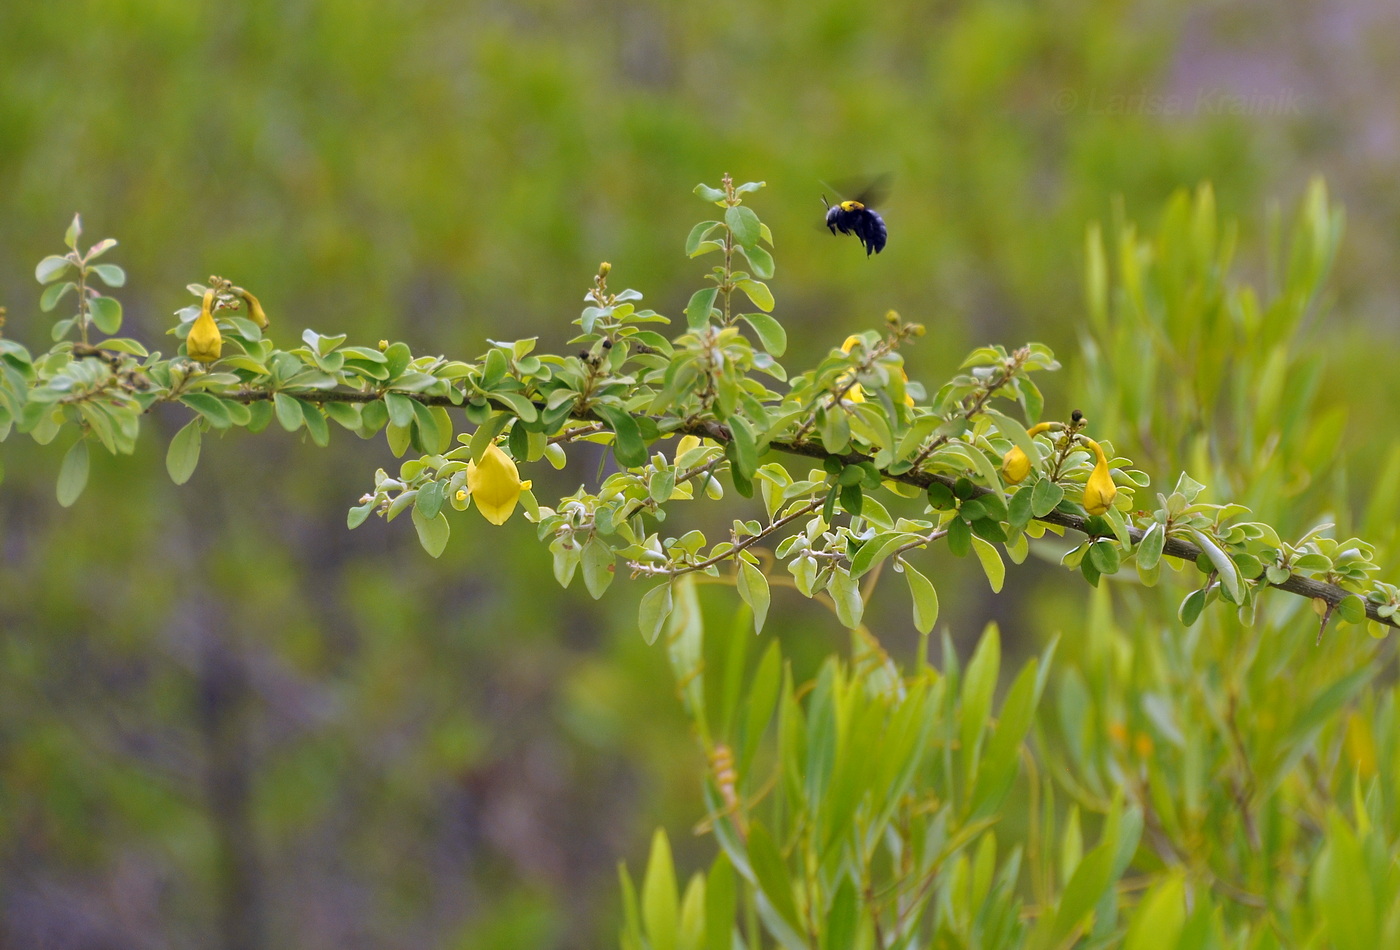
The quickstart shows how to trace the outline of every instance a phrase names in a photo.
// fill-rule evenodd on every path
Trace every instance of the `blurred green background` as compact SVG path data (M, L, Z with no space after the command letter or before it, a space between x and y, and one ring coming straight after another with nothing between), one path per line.
M1386 91L1400 87L1400 9L1385 0L1215 4L1102 2L656 3L249 2L93 0L0 5L0 304L10 311L5 334L40 349L49 341L32 272L79 210L90 237L119 237L128 333L164 347L187 283L222 274L259 295L284 346L304 327L470 358L494 340L539 335L543 351L561 350L599 260L661 312L678 316L705 269L682 254L685 232L709 210L689 190L724 173L769 182L753 203L776 236L778 312L793 339L785 364L797 368L893 308L931 329L908 359L911 375L936 387L971 345L1042 340L1076 363L1085 224L1122 211L1148 225L1173 189L1211 179L1223 210L1242 219L1244 269L1261 275L1267 201L1293 206L1310 174L1322 172L1349 218L1329 326L1331 392L1353 409L1346 452L1362 474L1389 446L1365 435L1400 395L1385 358L1397 337L1400 109ZM547 554L520 517L499 528L465 514L443 559L429 560L404 522L345 531L344 515L391 453L341 432L324 452L278 430L208 442L194 480L176 489L163 472L164 444L184 420L173 411L152 420L137 458L98 460L87 494L69 511L52 498L62 446L0 445L0 946L82 948L596 947L614 942L616 861L638 861L653 826L667 823L683 862L709 845L680 833L698 819L700 756L686 732L663 657L635 633L636 590L616 587L601 604L553 583ZM1043 566L1013 570L999 599L964 565L945 564L944 622L964 644L997 617L1015 654L1074 624L1088 589L1046 594L1034 619L1022 607L1064 577ZM875 260L820 228L822 181L890 172L889 248ZM845 642L828 614L794 597L768 625L793 654L816 656ZM902 661L915 644L903 597L877 598L866 619ZM598 460L578 457L563 474L530 471L542 500L594 476ZM1051 417L1078 405L1067 372L1044 382ZM733 597L715 597L715 618L733 611Z

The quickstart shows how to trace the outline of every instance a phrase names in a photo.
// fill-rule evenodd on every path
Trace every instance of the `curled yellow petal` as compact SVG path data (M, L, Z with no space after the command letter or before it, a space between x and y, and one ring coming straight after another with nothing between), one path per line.
M212 313L217 291L210 289L204 294L200 314L192 326L186 339L187 355L192 359L207 363L213 362L219 359L222 345L222 338Z
M239 293L245 302L249 318L261 329L266 329L270 324L257 298L245 290Z
M1014 446L1003 455L1002 475L1007 484L1019 484L1029 475L1031 468L1031 463L1026 453L1016 446Z
M478 508L486 519L497 526L503 524L513 513L522 491L528 484L522 485L515 462L493 443L487 449L479 462L469 462L466 476L467 486Z
M1059 424L1051 422L1041 422L1027 429L1027 435L1033 437L1056 427Z
M1102 515L1109 509L1117 493L1117 489L1113 481L1105 454L1099 445L1092 440L1086 440L1096 454L1097 462L1085 485L1083 501L1086 512L1091 515Z

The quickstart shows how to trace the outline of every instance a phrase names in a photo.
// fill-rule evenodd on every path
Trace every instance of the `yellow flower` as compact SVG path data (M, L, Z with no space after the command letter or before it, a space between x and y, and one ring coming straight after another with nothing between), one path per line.
M1030 460L1024 451L1016 446L1014 446L1003 455L1002 475L1007 484L1019 484L1029 475L1031 468Z
M852 403L861 403L865 401L864 391L858 382L852 384L843 398ZM849 354L855 346L864 341L860 335L851 335L846 338L841 347L842 352ZM906 392L904 398L905 404L911 408L915 405L914 399ZM843 384L851 378L849 374L838 379L838 383ZM901 369L904 382L908 383L909 379L906 372Z
M1105 454L1096 441L1086 440L1097 456L1097 462L1085 485L1083 501L1086 512L1091 515L1102 515L1109 509L1117 493L1117 489L1113 481Z
M1008 484L1018 484L1028 476L1031 470L1031 462L1027 455L1018 446L1014 446L1003 455L1002 475ZM1055 423L1043 422L1027 429L1027 435L1033 437L1052 428Z
M502 525L513 513L522 491L531 487L531 482L520 480L515 462L495 444L491 444L484 453L479 463L469 462L467 472L467 487L484 517L493 524Z
M219 359L222 345L222 338L212 314L213 305L216 297L216 291L211 289L204 294L200 315L195 321L186 338L187 355L192 359L205 363L213 362Z
M265 329L269 326L269 322L257 298L245 290L241 290L240 294L245 302L249 318L261 329Z

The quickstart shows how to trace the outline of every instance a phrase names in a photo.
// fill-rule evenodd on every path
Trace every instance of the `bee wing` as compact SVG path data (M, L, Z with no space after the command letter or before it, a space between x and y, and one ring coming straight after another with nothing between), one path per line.
M824 181L819 182L834 195L833 201L849 199L858 201L863 205L879 208L888 196L893 175L887 172L873 176L869 175L837 178L834 186Z
M889 194L892 181L892 173L885 172L867 181L864 187L856 194L855 199L868 207L878 208L883 205Z

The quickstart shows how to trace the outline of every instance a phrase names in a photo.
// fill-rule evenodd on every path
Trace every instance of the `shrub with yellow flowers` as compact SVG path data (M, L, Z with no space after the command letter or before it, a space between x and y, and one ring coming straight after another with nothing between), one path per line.
M490 343L467 359L414 353L401 341L367 346L307 329L290 349L274 340L260 299L221 276L187 287L199 302L177 311L172 356L121 335L121 303L97 287L121 288L126 274L105 258L111 239L81 251L78 219L65 236L68 251L39 262L42 312L72 300L42 353L0 336L0 442L16 433L69 444L58 473L58 501L76 504L89 475L89 445L130 454L148 412L180 413L187 420L166 451L174 482L192 477L206 435L278 425L324 447L334 427L385 440L401 464L380 471L348 516L349 527L408 514L426 552L441 555L454 531L520 530L518 510L550 552L556 578L601 598L620 574L644 583L638 622L648 643L661 636L713 773L705 788L718 859L680 895L665 834L655 840L640 897L624 871L624 946L1037 946L1225 946L1223 902L1305 901L1290 918L1302 945L1342 931L1315 905L1330 889L1384 893L1349 946L1390 946L1400 931L1386 849L1370 818L1350 828L1316 791L1336 785L1331 758L1286 808L1258 802L1259 787L1281 787L1292 749L1365 683L1360 676L1334 682L1297 715L1283 708L1280 747L1255 766L1235 733L1236 699L1204 710L1129 686L1147 663L1170 667L1179 654L1088 647L1092 681L1067 676L1056 686L1064 747L1052 765L1076 803L1062 830L1058 860L1047 859L1043 839L1059 812L1032 808L1035 910L1022 903L1019 847L1005 851L991 830L1016 781L1055 645L1021 668L993 717L1001 641L990 629L963 671L945 639L945 668L903 676L862 621L881 571L903 577L916 630L929 637L940 612L931 548L975 559L994 592L1032 552L1054 558L1095 586L1129 566L1141 590L1158 586L1164 565L1183 576L1179 621L1190 627L1217 601L1234 623L1251 624L1267 591L1295 593L1317 605L1320 633L1334 617L1384 636L1400 607L1400 588L1378 581L1374 548L1315 529L1293 539L1234 502L1207 503L1205 485L1180 472L1170 493L1149 494L1150 477L1113 446L1143 424L1141 404L1119 405L1092 382L1073 395L1086 411L1047 420L1039 379L1060 366L1046 345L979 346L938 386L909 376L904 358L925 330L892 310L880 326L851 336L800 372L783 365L788 333L774 313L772 234L745 200L763 184L696 188L712 212L685 239L686 254L719 260L687 303L678 333L632 289L612 290L608 262L593 275L568 353L537 352L538 339ZM1162 334L1161 301L1210 299L1247 337L1302 323L1340 228L1316 185L1299 224L1286 290L1262 310L1254 292L1218 284L1228 262L1207 191L1174 206L1156 246L1123 236L1121 293L1108 294L1104 249L1090 241L1091 323L1108 339L1110 298L1136 316L1136 336L1114 338L1125 362ZM701 576L732 583L756 631L764 628L776 584L825 603L853 636L850 664L831 659L811 684L795 684L775 647L749 664L745 642L707 634L695 588ZM1204 835L1205 757L1236 784L1216 809L1240 814L1242 842L1221 866L1179 857ZM1330 831L1320 870L1302 887L1300 866L1263 867L1250 856L1266 837L1293 835L1293 806ZM583 447L609 454L610 468L541 505L529 477L543 460L558 470ZM702 498L751 506L722 537L678 525L685 504ZM1121 877L1142 846L1150 888L1120 926ZM1086 755L1079 736L1109 722L1122 733L1101 756ZM1391 808L1357 773L1354 815ZM1339 885L1332 867L1358 867L1363 852L1379 871ZM1334 748L1368 750L1378 740L1351 726ZM1079 808L1096 813L1094 846L1084 844ZM764 735L778 734L772 762L756 766ZM1219 740L1199 751L1184 719ZM1100 382L1116 371L1090 351ZM1152 254L1180 255L1154 272ZM1357 754L1373 774L1379 757ZM1101 638L1107 620L1085 622ZM1195 279L1189 294L1169 281Z

